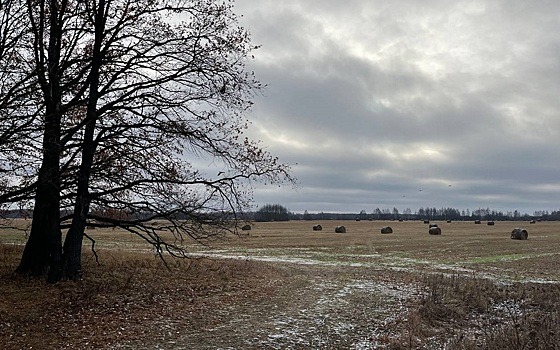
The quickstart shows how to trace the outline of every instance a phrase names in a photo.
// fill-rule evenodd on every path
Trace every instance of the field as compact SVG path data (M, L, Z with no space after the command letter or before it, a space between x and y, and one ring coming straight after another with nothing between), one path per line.
M84 280L53 285L12 275L26 239L21 231L0 229L0 341L8 349L38 348L125 349L421 349L560 349L560 222L498 222L493 226L468 222L436 222L443 231L441 236L428 235L428 225L421 222L337 221L309 222L294 221L281 223L255 223L248 235L226 237L207 246L186 242L193 258L186 260L169 260L167 269L142 242L123 232L95 230L87 231L95 240L101 263L97 265L88 247L84 248ZM514 227L523 227L529 231L529 240L511 240L510 235ZM347 234L333 233L336 225L345 225ZM394 234L380 234L382 226L392 226ZM312 231L313 224L322 224L323 231Z

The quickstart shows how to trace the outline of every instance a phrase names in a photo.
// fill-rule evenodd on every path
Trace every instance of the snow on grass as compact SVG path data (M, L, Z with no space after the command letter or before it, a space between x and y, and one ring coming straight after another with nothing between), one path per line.
M356 279L348 281L317 281L310 286L314 290L310 294L319 296L293 312L287 311L276 314L267 321L271 323L269 332L259 344L266 348L280 349L291 348L316 348L346 346L358 349L378 349L381 343L376 340L391 332L389 325L399 317L404 318L407 312L405 302L409 297L421 293L409 285L369 280ZM354 339L352 344L343 343L349 339Z

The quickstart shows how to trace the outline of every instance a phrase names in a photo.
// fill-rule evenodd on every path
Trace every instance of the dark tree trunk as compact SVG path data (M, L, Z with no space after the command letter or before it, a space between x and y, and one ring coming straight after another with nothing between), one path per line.
M75 211L71 227L68 232L64 242L63 267L63 273L65 278L75 280L82 277L81 254L83 238L86 222L85 217L76 212Z
M27 242L19 265L15 272L31 276L39 276L43 275L49 271L51 277L55 277L60 268L61 250L61 232L59 226L59 216L58 207L52 198L52 191L44 186L37 190L32 226L29 238Z
M66 278L72 279L76 279L80 278L82 273L81 266L81 255L84 232L87 224L87 216L89 211L91 199L89 191L89 187L93 162L96 146L94 138L95 127L97 120L97 110L99 79L100 68L102 63L101 54L101 47L105 25L105 0L100 0L97 6L95 17L95 38L92 57L92 65L90 73L90 81L89 96L86 115L86 121L82 146L82 158L80 168L78 175L76 200L73 215L71 226L68 232L64 243L63 270Z
M90 197L88 189L91 169L91 165L93 160L93 153L92 144L84 148L80 169L78 176L78 183L76 200L72 220L71 226L67 233L64 243L63 266L63 271L64 277L73 280L81 278L82 274L81 263L81 257L83 237L87 222L87 215L89 211L90 201ZM88 130L86 129L86 135Z
M39 276L49 272L49 282L55 282L60 279L62 254L60 220L60 171L59 167L60 157L60 119L56 113L47 113L43 144L44 156L42 165L39 171L38 182L35 197L35 204L31 232L23 253L22 258L16 272L32 276Z
M87 222L87 213L88 215L91 200L89 192L89 185L91 170L95 148L92 140L93 138L94 121L90 121L86 126L82 155L82 161L78 175L77 188L77 192L72 220L71 226L67 233L64 243L63 268L64 277L70 279L77 279L81 278L81 257L83 237Z
M43 94L45 105L45 121L42 147L43 155L42 163L38 176L38 182L35 197L35 204L31 231L20 264L16 270L18 273L36 276L42 275L48 272L48 283L54 283L62 279L62 236L60 226L60 196L61 184L60 161L62 149L61 143L62 97L60 86L61 77L60 65L63 25L63 14L67 3L63 1L64 7L55 0L39 3L27 2L29 16L33 25L36 73ZM44 56L44 49L43 42L47 26L49 28L47 57ZM37 4L40 10L37 16L33 9Z

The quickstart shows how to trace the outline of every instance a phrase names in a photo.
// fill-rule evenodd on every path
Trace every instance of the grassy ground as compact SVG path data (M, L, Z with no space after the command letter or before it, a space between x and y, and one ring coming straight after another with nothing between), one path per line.
M84 280L48 285L41 280L32 280L12 275L26 240L23 231L0 230L0 341L8 349L75 349L300 349L304 348L409 349L558 349L560 345L560 271L560 223L524 223L496 222L496 226L476 225L471 222L437 222L444 233L440 236L428 236L428 226L420 222L325 222L256 223L248 236L227 238L207 248L189 243L194 258L187 260L169 260L169 270L141 242L122 232L94 230L88 232L97 242L101 265L97 265L88 249L84 248ZM529 231L528 241L516 241L509 238L512 229L520 225ZM379 229L388 225L394 229L394 234L381 235ZM346 225L347 234L334 234L334 226ZM312 226L319 223L324 231L314 233Z

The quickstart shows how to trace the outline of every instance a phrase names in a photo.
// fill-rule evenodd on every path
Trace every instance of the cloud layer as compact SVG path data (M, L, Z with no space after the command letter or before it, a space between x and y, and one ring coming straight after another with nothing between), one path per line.
M339 1L302 1L236 0L236 8L242 23L252 34L254 43L261 45L250 67L268 87L257 99L250 118L253 122L250 133L283 161L296 164L293 171L301 186L296 192L286 188L258 188L255 197L258 204L281 202L293 211L371 212L377 207L417 210L419 206L469 208L487 207L503 210L559 209L560 192L560 44L560 1L527 2L515 1L404 1L394 2L363 0Z

